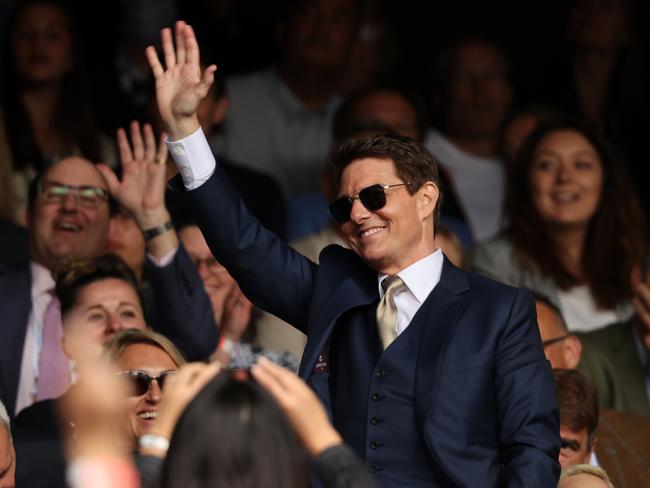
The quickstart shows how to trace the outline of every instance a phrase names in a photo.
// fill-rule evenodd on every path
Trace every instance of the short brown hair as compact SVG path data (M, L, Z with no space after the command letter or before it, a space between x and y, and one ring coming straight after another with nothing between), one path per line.
M576 370L560 369L553 369L556 383L556 399L558 404L560 416L560 423L577 432L586 429L588 436L588 448L591 449L596 433L598 423L599 411L597 396L594 389L584 376Z
M113 336L109 342L105 345L104 350L111 362L115 363L129 346L137 344L149 344L165 351L179 368L186 363L186 359L182 353L169 339L162 335L149 330L137 329L127 329L119 332Z
M330 164L335 173L337 184L340 184L340 180L343 170L353 162L361 159L370 158L392 161L398 175L403 182L409 183L407 190L412 196L427 182L432 182L437 186L439 195L434 212L434 227L436 231L440 217L440 209L442 202L442 195L438 172L437 163L428 151L411 138L388 134L382 134L363 137L351 137L342 142L330 157Z
M55 292L61 304L61 311L64 316L75 304L82 289L92 283L111 278L123 281L130 285L139 297L139 288L137 279L134 273L121 257L111 252L102 256L91 258L81 258L67 261L54 272L56 284Z

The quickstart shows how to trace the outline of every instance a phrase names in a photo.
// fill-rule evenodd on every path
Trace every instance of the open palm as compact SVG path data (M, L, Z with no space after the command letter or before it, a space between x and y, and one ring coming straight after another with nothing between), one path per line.
M186 136L198 128L198 120L196 116L196 110L201 100L206 96L213 81L216 66L212 65L201 72L199 50L195 35L191 27L182 21L177 21L175 29L175 49L171 29L166 28L161 31L162 46L166 69L162 65L154 47L149 46L146 51L147 57L153 72L156 84L156 96L161 117L167 126L171 137L175 139Z

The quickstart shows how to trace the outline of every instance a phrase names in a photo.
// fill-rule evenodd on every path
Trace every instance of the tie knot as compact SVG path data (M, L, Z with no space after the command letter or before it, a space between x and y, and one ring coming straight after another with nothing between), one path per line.
M400 277L396 275L390 276L384 279L381 284L383 289L386 294L393 296L402 291L406 286Z

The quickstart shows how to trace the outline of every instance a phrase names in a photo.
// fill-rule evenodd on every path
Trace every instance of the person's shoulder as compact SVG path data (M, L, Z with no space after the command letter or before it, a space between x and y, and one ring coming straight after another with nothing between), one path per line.
M591 331L577 334L580 338L585 346L590 349L596 348L601 349L609 349L613 347L618 347L623 342L631 339L633 332L633 318L627 321L614 323L604 327Z
M253 94L258 93L260 89L267 87L273 82L274 74L272 70L268 68L260 70L245 73L236 75L226 78L227 96L235 96L239 94Z

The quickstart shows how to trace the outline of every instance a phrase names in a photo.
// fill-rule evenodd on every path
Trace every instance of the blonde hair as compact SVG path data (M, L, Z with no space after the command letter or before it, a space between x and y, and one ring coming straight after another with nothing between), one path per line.
M602 480L607 484L609 488L614 488L612 483L606 472L602 468L590 465L591 464L575 464L562 469L560 480L568 478L582 474L590 475L598 478Z
M114 364L121 356L127 347L137 344L148 344L159 348L166 352L172 360L179 368L187 362L181 351L168 339L162 335L148 330L136 329L127 329L116 333L105 346L104 351L110 361Z

